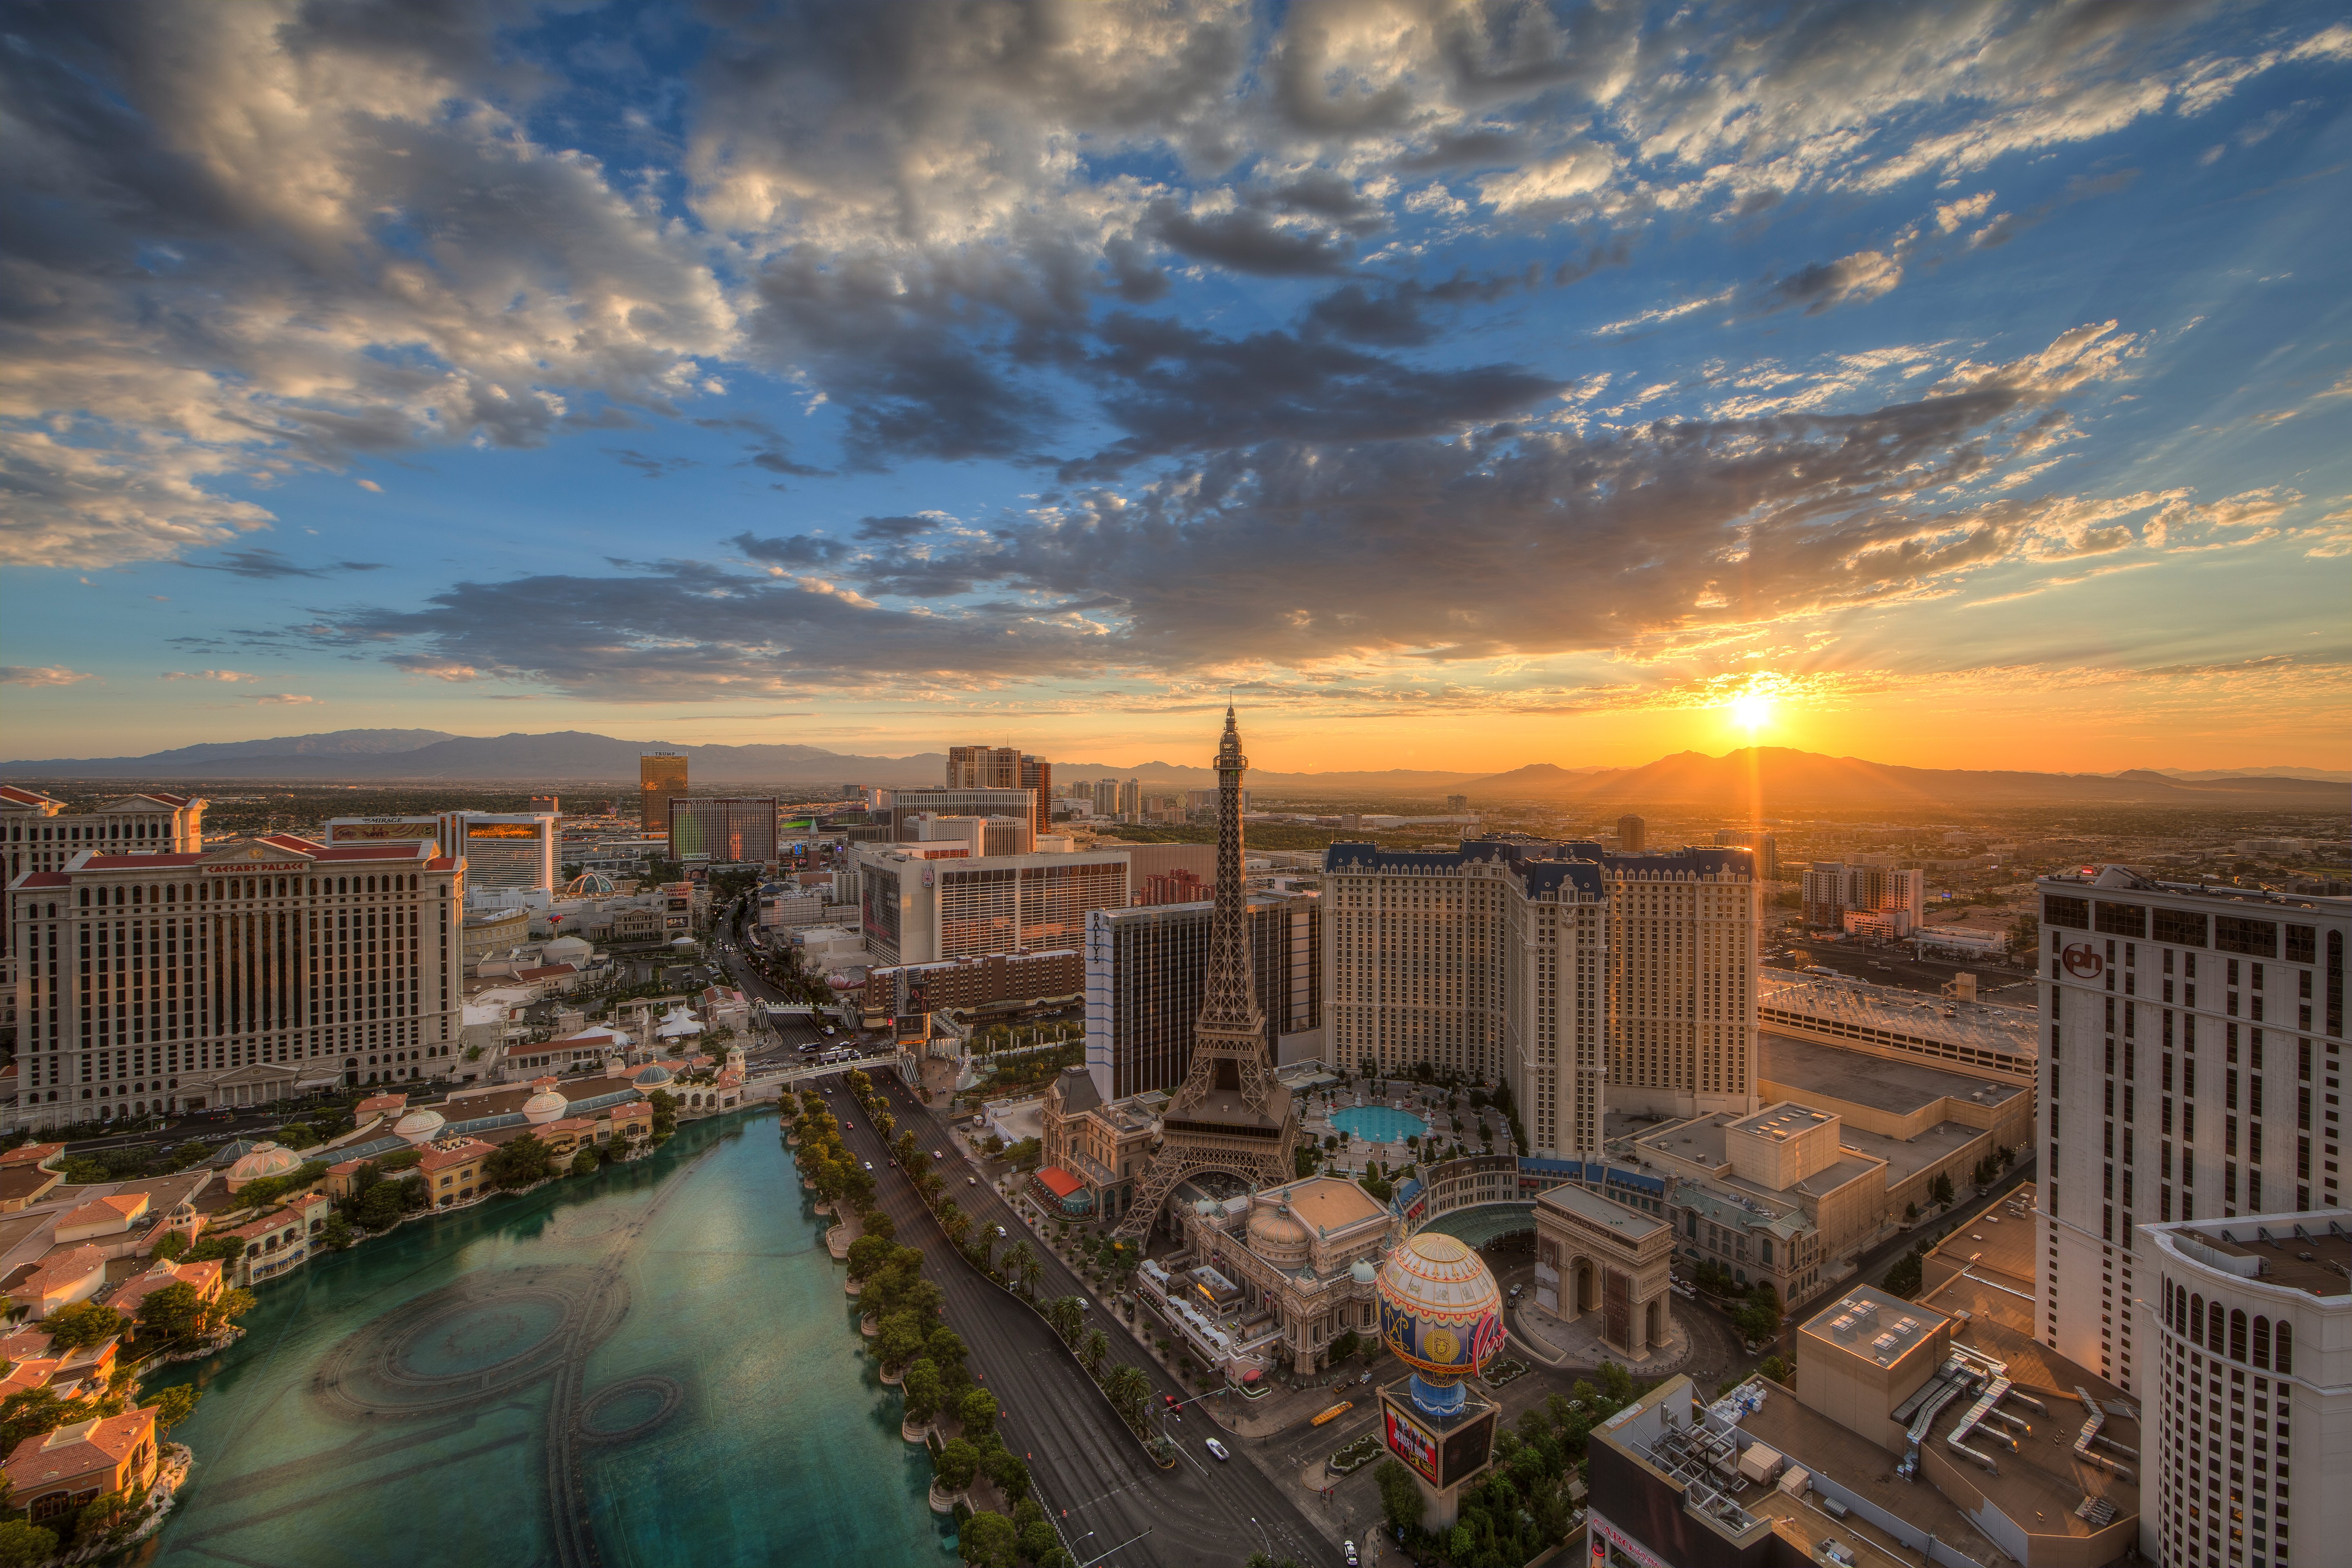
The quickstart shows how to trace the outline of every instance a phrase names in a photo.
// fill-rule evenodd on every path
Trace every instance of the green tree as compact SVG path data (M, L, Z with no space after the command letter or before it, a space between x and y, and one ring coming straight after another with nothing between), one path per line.
M58 1537L55 1531L20 1520L0 1521L0 1568L31 1568L54 1557L58 1552Z
M1375 1471L1375 1479L1381 1500L1383 1513L1391 1525L1418 1530L1423 1515L1423 1498L1411 1471L1396 1459L1384 1459Z
M244 1237L230 1234L203 1236L186 1254L185 1260L191 1262L218 1260L226 1265L235 1263L247 1248Z
M847 1272L851 1280L863 1281L891 1261L897 1249L889 1239L870 1233L862 1235L849 1245L846 1253Z
M960 1555L978 1568L1013 1568L1019 1550L1019 1537L1013 1521L1000 1514L983 1510L962 1521L958 1532Z
M999 1446L983 1449L982 1462L992 1481L1008 1500L1018 1501L1028 1494L1030 1480L1027 1465L1020 1456L1003 1447Z
M1949 1206L1955 1200L1955 1190L1948 1173L1940 1173L1935 1179L1930 1191L1930 1201L1940 1206Z
M908 1366L902 1380L904 1416L908 1423L918 1426L927 1423L938 1413L943 1394L943 1382L937 1363L926 1357L912 1361Z
M354 1237L351 1224L341 1212L331 1212L325 1222L320 1234L321 1245L333 1251L348 1250L353 1244Z
M174 1229L166 1232L158 1239L152 1250L152 1255L156 1261L175 1261L185 1254L192 1243L184 1232Z
M528 1186L555 1174L555 1156L546 1144L533 1134L528 1132L493 1150L483 1161L482 1173L489 1184L509 1190Z
M1041 1563L1050 1554L1059 1551L1058 1536L1050 1521L1041 1518L1020 1527L1018 1546L1019 1557L1034 1563Z
M571 1173L575 1176L583 1176L593 1173L600 1168L601 1163L597 1150L593 1143L583 1143L575 1153L571 1163Z
M378 1182L368 1186L360 1194L355 1206L358 1223L371 1232L386 1230L398 1222L405 1210L401 1183Z
M1777 1353L1765 1358L1758 1368L1759 1373L1775 1383L1789 1384L1794 1370L1789 1362Z
M136 1316L137 1337L170 1350L188 1350L200 1343L207 1331L209 1309L194 1286L182 1280L152 1291L139 1304Z
M1131 1427L1139 1433L1143 1431L1150 1392L1150 1380L1139 1369L1130 1364L1121 1363L1111 1369L1102 1385L1114 1406Z
M47 1433L72 1418L72 1408L47 1387L23 1390L0 1402L0 1445L11 1453L25 1438Z
M913 1312L902 1310L893 1313L880 1321L875 1343L877 1356L885 1370L895 1371L914 1359L925 1348L921 1321Z
M1082 1360L1090 1372L1098 1372L1109 1348L1108 1339L1102 1330L1096 1328L1087 1331L1080 1353Z
M981 1433L992 1432L999 1409L998 1400L990 1390L976 1387L963 1395L958 1408L958 1418L967 1437L977 1439Z
M1076 1344L1084 1327L1083 1312L1077 1297L1060 1297L1046 1304L1045 1313L1048 1322L1066 1343Z
M969 1487L978 1471L980 1454L978 1447L967 1438L959 1437L943 1445L935 1461L935 1469L941 1487L949 1491L958 1491Z
M50 1336L54 1349L68 1352L93 1348L122 1333L122 1317L111 1308L93 1301L82 1301L54 1310L40 1321L40 1329Z
M154 1410L158 1429L166 1432L186 1419L203 1395L193 1384L180 1384L163 1389L150 1407Z

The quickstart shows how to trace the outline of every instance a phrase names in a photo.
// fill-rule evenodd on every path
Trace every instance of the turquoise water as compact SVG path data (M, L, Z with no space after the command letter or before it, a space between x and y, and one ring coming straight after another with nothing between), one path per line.
M1332 1123L1359 1140L1378 1142L1401 1142L1408 1137L1418 1136L1426 1131L1426 1122L1412 1114L1388 1106L1367 1106L1334 1110L1330 1117Z
M195 1381L206 1397L176 1436L193 1447L198 1468L165 1527L134 1554L139 1564L551 1564L657 1567L715 1563L898 1564L952 1562L951 1541L923 1505L929 1462L898 1436L898 1400L856 1349L853 1311L771 1117L687 1126L652 1159L401 1229L262 1290L247 1336L226 1353L150 1382Z

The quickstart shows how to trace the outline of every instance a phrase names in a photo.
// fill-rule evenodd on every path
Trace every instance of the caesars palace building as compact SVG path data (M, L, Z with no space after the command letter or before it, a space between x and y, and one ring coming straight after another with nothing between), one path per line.
M8 929L18 976L17 1126L41 1131L120 1116L257 1103L317 1089L428 1079L457 1047L461 1001L462 863L428 840L331 846L284 834L194 852L77 855L61 866L21 876L11 888Z

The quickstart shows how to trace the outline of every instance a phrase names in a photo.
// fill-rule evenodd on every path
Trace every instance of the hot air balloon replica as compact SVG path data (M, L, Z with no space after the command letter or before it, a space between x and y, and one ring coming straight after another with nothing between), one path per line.
M1389 1449L1413 1473L1424 1495L1424 1525L1446 1529L1457 1521L1459 1490L1484 1472L1491 1458L1499 1407L1472 1391L1465 1380L1477 1376L1505 1343L1502 1294L1475 1247L1453 1237L1427 1230L1409 1237L1391 1252L1376 1278L1382 1344L1412 1372L1408 1378L1381 1390L1383 1436Z

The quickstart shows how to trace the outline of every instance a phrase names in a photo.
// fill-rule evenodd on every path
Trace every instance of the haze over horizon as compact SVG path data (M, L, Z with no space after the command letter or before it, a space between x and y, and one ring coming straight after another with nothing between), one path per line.
M1 60L11 242L0 273L14 374L0 395L0 712L14 757L107 757L314 729L561 731L898 756L976 741L1075 758L1202 759L1231 690L1261 770L1620 768L1759 743L1916 767L2098 772L2352 763L2352 310L2341 283L2352 222L2352 23L2299 5L1870 7L1289 5L787 8L783 10L285 4L17 6Z

